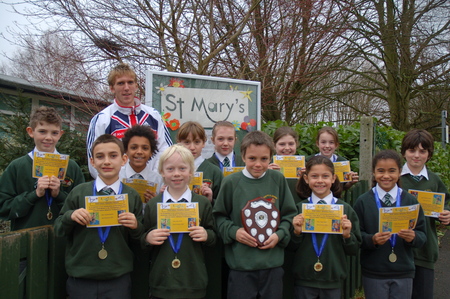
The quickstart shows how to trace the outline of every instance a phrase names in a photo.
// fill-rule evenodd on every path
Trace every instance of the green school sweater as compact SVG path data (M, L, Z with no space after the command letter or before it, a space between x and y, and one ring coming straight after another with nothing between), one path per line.
M389 255L393 252L389 241L382 245L374 245L372 239L373 235L379 231L378 227L379 223L379 211L375 199L373 191L371 190L359 196L354 206L354 209L359 219L362 240L361 251L361 260L362 274L368 277L376 279L395 278L414 278L415 270L413 248L419 248L423 246L427 240L425 220L422 209L419 210L419 215L415 229L415 238L410 244L397 236L394 251L397 256L397 261L393 263L389 261ZM401 207L419 203L415 197L403 190L401 194ZM384 203L380 203L382 207L385 207Z
M323 270L319 272L314 270L314 265L317 261L317 255L314 249L311 233L303 233L297 236L292 232L292 245L296 249L295 254L294 264L292 268L295 280L295 285L323 289L340 288L342 282L347 276L348 271L347 266L346 255L357 255L361 241L361 237L358 218L352 207L344 201L338 199L336 203L344 205L344 213L351 222L352 226L351 235L349 239L344 239L342 235L332 234L328 234L328 239L320 257L320 261L323 265ZM309 203L309 200L304 200L297 204L298 214L302 213L302 203ZM324 234L316 234L318 248L320 248Z
M69 192L76 186L84 182L84 177L78 164L70 159L65 179L61 183L59 195L53 199L51 206L51 211L54 217L50 220L47 219L48 205L45 195L41 197L36 196L37 178L32 178L32 167L33 161L28 154L12 161L5 170L3 174L0 178L0 216L2 219L11 220L11 230L15 230L46 225L53 224L59 213Z
M280 172L274 170L268 169L263 177L259 179L252 179L248 178L241 172L232 174L224 178L213 212L216 221L217 229L225 245L225 258L230 268L235 270L250 271L267 269L282 266L284 259L284 249L288 244L290 240L290 231L292 224L292 220L297 212L293 199L285 178ZM241 212L248 201L259 197L273 198L280 213L280 222L276 233L279 238L279 242L274 248L262 250L258 248L250 247L236 241L236 233L238 229L243 227L241 216Z
M88 228L77 223L70 218L75 209L85 208L85 196L93 196L93 181L82 184L73 189L68 196L59 216L55 222L55 234L60 237L67 237L66 259L65 262L67 274L71 277L100 280L107 280L119 277L133 270L133 254L129 246L130 242L135 239L138 243L143 232L142 217L142 203L139 194L133 189L123 184L122 194L128 194L129 208L129 212L134 213L138 222L138 228L134 230L123 226L112 226L108 237L105 242L104 246L108 253L107 258L103 260L98 257L98 252L103 248L99 237L97 228Z
M174 245L176 245L179 237L183 235L181 246L179 251L176 255L181 263L180 268L174 269L171 265L175 255L168 238L162 245L151 245L146 242L145 238L150 231L157 228L157 203L162 202L162 194L160 194L149 201L145 207L144 218L144 225L146 233L142 235L141 243L150 247L152 261L149 279L150 285L150 291L153 296L164 298L202 298L205 296L208 279L204 259L203 246L211 246L215 244L216 236L213 230L214 224L211 204L207 198L192 192L192 198L191 202L197 202L199 206L199 213L200 221L199 225L204 227L208 234L207 241L203 243L193 241L187 233L183 234L173 234Z
M196 171L201 172L203 172L203 181L204 183L208 183L213 192L213 202L215 198L216 199L219 192L221 183L223 178L223 174L219 167L218 167L207 160L204 160L199 166Z
M434 265L438 258L439 251L437 234L436 229L436 222L437 218L429 217L425 217L427 237L427 241L422 248L414 248L414 257L416 265L430 269L434 269ZM435 192L445 193L445 204L447 211L449 206L450 195L446 187L440 178L434 173L427 169L429 180L423 178L418 183L413 179L410 174L406 174L401 177L402 188L406 191L410 189Z

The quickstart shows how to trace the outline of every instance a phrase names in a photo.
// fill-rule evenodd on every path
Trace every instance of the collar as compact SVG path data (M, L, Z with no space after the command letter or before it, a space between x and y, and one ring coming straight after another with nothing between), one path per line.
M193 170L197 171L198 167L202 164L205 159L201 156L200 156L194 160L194 167L195 169Z
M192 200L192 193L191 191L187 186L186 190L178 200L174 199L172 195L170 194L168 190L170 188L166 188L163 193L164 204L165 203L170 199L174 202L178 202L180 200L184 198L185 199L190 203Z
M410 169L409 168L406 162L402 168L401 176L402 174L402 176L407 174L414 175ZM421 175L429 181L428 172L425 164L424 166L420 172L416 175Z
M333 162L336 162L338 157L336 154L332 154L331 158L329 159ZM322 155L320 152L318 153L314 156L318 156L321 155L325 157L326 156Z
M325 201L328 204L332 204L333 198L333 194L331 191L330 194L329 194L323 198L321 198L317 197L313 192L311 195L312 203L315 204L316 204L321 200Z
M250 173L245 167L242 172L244 175L245 176L248 178L253 179L260 179L264 177L267 172L267 171L262 174L259 178L256 178L250 174Z
M215 153L220 162L223 164L223 162L225 158L226 157L230 160L230 166L234 167L233 166L234 156L234 151L231 152L231 153L226 156L219 154L221 153L215 152Z
M35 148L30 152L28 154L33 161L34 157L34 152L39 153L50 153L48 152L44 152L37 150L37 147L33 147ZM50 154L59 154L59 153L56 149L55 147L55 150Z
M95 181L96 186L95 186L98 193L102 189L107 186L113 189L116 194L119 194L120 184L120 179L119 179L109 186L104 183L102 179L98 176L97 177Z
M126 178L129 178L138 172L133 171L134 170L129 163L129 161L128 160L124 167L125 168L125 172ZM139 174L140 174L145 178L143 179L149 180L149 179L146 175L147 171L146 171L148 167L148 162L146 166Z
M394 203L395 203L396 199L397 199L397 195L399 191L398 185L396 184L393 189L392 189L388 192L387 192L384 190L380 187L379 188L379 184L377 182L376 189L380 200L383 200L384 196L388 193L391 195L391 202Z
M124 114L127 115L135 114L136 115L140 113L141 109L141 101L136 97L134 98L135 104L136 105L129 107L125 106L121 106L117 101L115 98L113 104L115 107L115 109Z

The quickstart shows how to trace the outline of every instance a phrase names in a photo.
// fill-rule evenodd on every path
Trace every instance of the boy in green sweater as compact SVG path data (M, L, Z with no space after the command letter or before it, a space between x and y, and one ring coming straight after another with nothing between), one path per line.
M53 224L63 205L68 193L77 185L84 182L84 177L80 168L75 161L69 159L69 162L65 177L61 179L55 176L50 176L46 175L34 179L32 173L34 153L50 153L59 154L56 150L56 145L63 133L62 128L62 120L54 108L48 107L39 107L32 112L30 119L30 125L26 129L29 136L34 140L35 148L26 155L12 161L8 166L0 178L0 217L4 219L11 220L11 230L16 230L44 225Z
M253 131L244 137L241 144L241 152L245 167L243 171L232 174L224 178L213 211L219 233L225 245L225 257L230 269L228 284L228 298L282 298L284 249L290 241L290 231L293 219L297 212L293 198L284 176L279 172L268 168L274 149L273 141L268 135L260 131ZM243 215L253 215L249 208L245 208L247 204L254 199L261 200L258 205L272 208L272 212L257 213L260 217L242 220ZM267 236L262 236L251 229L249 234L244 227L243 222L247 224L251 219L263 226ZM271 229L272 221L276 221L277 229ZM270 218L274 215L280 217L276 220Z
M162 176L167 187L164 192L153 198L146 205L144 215L144 224L146 232L142 237L142 243L151 248L151 257L152 263L149 277L151 298L205 298L208 279L203 251L203 246L211 246L215 244L216 236L213 227L214 225L211 204L206 197L196 194L189 189L189 183L194 173L194 158L190 151L181 145L173 145L165 150L159 158L159 171ZM189 233L170 233L170 228L158 228L158 203L170 204L177 203L198 203L199 219L188 228Z
M139 241L143 232L142 217L142 206L139 194L133 189L121 183L119 179L119 173L122 166L127 162L122 142L112 135L106 134L97 138L92 147L92 157L89 162L98 171L98 176L95 181L82 184L76 187L68 196L59 216L55 222L55 235L60 236L66 236L68 240L66 251L66 270L69 276L66 286L69 297L73 299L92 298L131 298L131 284L130 273L133 269L133 255L129 245L131 239ZM128 206L129 212L118 213L118 226L87 228L86 226L94 221L93 214L86 209L85 200L86 196L109 195L115 195L128 194Z
M446 206L444 210L437 219L433 217L426 217L426 225L427 241L422 248L414 248L415 276L413 282L413 291L412 298L433 298L434 274L434 265L438 258L439 249L436 228L436 219L445 225L450 224L450 213L448 203L450 195L446 187L440 178L434 173L427 169L426 164L432 157L434 150L434 141L432 135L425 130L417 129L413 129L405 135L402 142L401 153L406 160L401 172L401 183L406 192L410 189L434 192L445 193L445 198Z

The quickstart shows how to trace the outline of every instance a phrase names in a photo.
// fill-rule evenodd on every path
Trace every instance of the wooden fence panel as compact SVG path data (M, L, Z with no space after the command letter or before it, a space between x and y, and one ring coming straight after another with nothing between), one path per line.
M20 250L20 243L21 235L16 233L11 233L7 235L0 236L0 288L3 298L19 298L19 272Z

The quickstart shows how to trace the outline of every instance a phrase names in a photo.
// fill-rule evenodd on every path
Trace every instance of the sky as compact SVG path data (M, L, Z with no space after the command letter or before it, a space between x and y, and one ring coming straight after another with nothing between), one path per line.
M20 31L16 25L25 25L30 24L26 17L20 15L13 10L8 3L12 3L18 0L2 0L0 3L0 46L0 63L5 63L9 60L4 56L12 56L20 47L14 45L14 35L10 34L10 31ZM18 6L19 9L23 8L23 4L22 6Z

